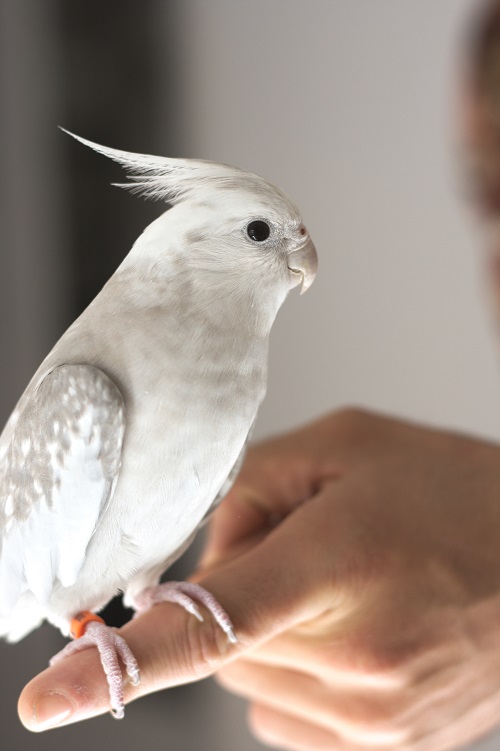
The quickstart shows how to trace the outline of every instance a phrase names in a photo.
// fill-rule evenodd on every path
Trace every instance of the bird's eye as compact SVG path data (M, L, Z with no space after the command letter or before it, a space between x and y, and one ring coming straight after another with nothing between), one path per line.
M256 242L262 242L268 239L271 231L269 225L265 221L261 220L254 220L248 224L247 229L247 233L250 239Z

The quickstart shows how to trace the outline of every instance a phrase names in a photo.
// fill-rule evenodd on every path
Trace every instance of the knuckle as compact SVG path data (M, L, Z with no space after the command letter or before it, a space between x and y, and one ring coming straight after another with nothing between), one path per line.
M326 419L326 432L334 446L342 446L344 450L354 448L358 451L362 446L369 447L378 442L383 431L384 421L375 413L356 406L349 406L340 409L330 414Z
M338 409L333 412L334 417L339 421L356 423L361 421L362 423L371 413L365 408L355 405L347 405Z
M361 708L363 724L366 731L373 735L384 737L389 741L391 737L397 742L399 747L401 743L405 743L409 740L406 725L407 713L400 698L396 699L393 695L391 698L386 697L382 700L378 699L374 699L366 700Z
M410 699L406 692L380 690L372 688L368 689L364 688L346 692L340 701L336 699L333 718L324 717L326 723L329 718L333 729L339 730L347 739L363 743L367 741L381 747L402 749L407 748L411 738L411 728L409 720Z
M272 720L269 713L264 710L261 706L252 703L249 708L247 715L247 722L251 732L257 740L271 747L280 747L282 739L276 729L275 724Z
M357 406L345 406L333 412L330 416L331 427L338 430L353 432L364 431L372 424L374 417L368 410Z
M212 674L228 659L230 649L234 649L228 642L227 637L213 619L209 617L200 622L192 616L187 617L184 662L188 666L189 674L198 678L202 678Z
M374 647L365 649L361 656L361 660L358 664L359 675L362 675L366 683L375 687L404 690L411 684L411 681L408 669L408 662L401 654L388 648Z
M413 683L411 667L411 661L399 650L394 649L389 645L370 640L369 634L363 629L351 632L345 639L340 634L335 644L327 646L322 652L321 663L329 680L340 681L347 685L381 693L390 697L393 692L404 692L410 689Z

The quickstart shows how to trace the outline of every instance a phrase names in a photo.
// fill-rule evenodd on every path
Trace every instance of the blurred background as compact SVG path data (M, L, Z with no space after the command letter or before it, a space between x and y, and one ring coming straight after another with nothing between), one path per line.
M123 178L118 167L79 145L56 128L58 124L93 140L125 150L225 161L259 173L281 186L298 204L321 257L316 284L304 298L292 293L273 330L268 396L260 414L256 437L280 431L342 405L356 404L498 440L500 436L500 392L498 339L482 266L483 237L465 197L458 133L457 89L470 21L483 5L477 0L271 0L141 0L0 0L0 416L2 425L42 357L113 271L144 226L161 213L162 205L147 203L108 185ZM16 702L20 690L60 646L60 636L46 626L16 646L0 644L0 715L3 749L44 751L61 742L76 751L103 747L219 751L260 749L245 727L245 704L226 696L212 681L171 690L130 705L123 724L104 717L40 736L31 735L17 723ZM498 749L499 735L474 746L478 749ZM193 565L193 552L175 574L186 575Z

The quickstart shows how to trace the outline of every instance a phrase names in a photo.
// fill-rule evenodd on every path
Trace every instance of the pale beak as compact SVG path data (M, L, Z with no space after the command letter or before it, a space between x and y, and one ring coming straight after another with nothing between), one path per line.
M296 277L296 281L292 286L302 285L300 294L303 294L312 284L317 273L318 261L316 250L314 245L310 239L303 247L298 250L289 253L288 258L288 268L292 277Z

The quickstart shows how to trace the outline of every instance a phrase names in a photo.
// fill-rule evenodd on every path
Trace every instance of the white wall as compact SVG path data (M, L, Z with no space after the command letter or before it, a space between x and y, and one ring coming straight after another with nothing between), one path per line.
M259 423L258 435L285 428L340 404L355 403L498 438L500 434L500 395L497 353L479 265L480 238L462 194L454 114L459 55L467 18L479 0L257 0L236 3L231 0L184 0L184 25L179 31L184 42L182 120L185 154L229 162L261 173L288 191L301 208L320 255L320 271L315 285L304 298L293 293L280 315L273 335L269 392Z

